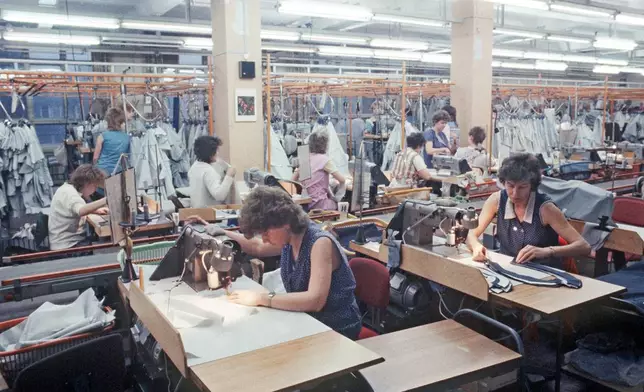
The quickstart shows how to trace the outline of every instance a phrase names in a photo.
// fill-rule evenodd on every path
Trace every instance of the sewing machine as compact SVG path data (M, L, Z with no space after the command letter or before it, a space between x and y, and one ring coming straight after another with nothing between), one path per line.
M452 156L444 155L434 155L432 159L433 170L437 171L437 176L442 177L456 176L472 171L469 165L465 159L460 160Z
M301 194L302 190L302 185L299 183L294 181L283 179L279 179L269 173L256 168L251 168L244 171L244 182L249 189L253 189L256 185L261 185L273 187L277 187L292 195L297 194ZM287 190L287 186L291 191Z
M465 242L468 230L478 227L478 216L472 206L467 209L456 207L456 203L443 200L437 202L417 200L406 200L398 209L388 228L399 231L401 238L406 244L420 246L434 246L433 235L438 228L445 236L446 244L453 247Z
M617 144L617 148L619 148L623 153L632 152L634 160L644 160L644 144L631 143L627 142L621 142Z
M226 290L233 280L242 275L241 268L241 250L238 244L225 235L213 237L206 233L204 226L186 226L180 235L175 244L167 253L155 271L149 279L153 281L171 277L178 276L197 292L209 289L214 290L222 288Z

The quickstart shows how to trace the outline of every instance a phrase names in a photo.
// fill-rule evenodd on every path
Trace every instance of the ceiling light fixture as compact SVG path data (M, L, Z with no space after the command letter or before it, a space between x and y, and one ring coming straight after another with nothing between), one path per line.
M391 50L384 50L378 49L374 51L374 58L387 59L399 60L412 61L421 61L423 55L422 53Z
M262 45L261 47L263 51L276 51L293 52L308 53L312 53L317 52L315 48L300 46L289 46L267 45Z
M564 42L577 43L585 44L589 44L591 43L591 39L580 38L564 36L554 35L549 35L545 38L550 41Z
M624 67L620 69L620 72L624 73L628 73L641 74L644 72L644 68L626 67Z
M372 17L372 21L392 23L398 23L406 25L412 25L428 27L443 27L447 24L441 21L425 19L392 15L382 14L376 14Z
M571 62L593 64L597 63L597 58L593 56L573 55L564 55L563 61Z
M627 60L601 58L597 58L596 61L597 64L615 66L621 67L629 65Z
M549 8L547 3L542 1L532 0L486 0L489 2L500 4L515 6L534 9L547 11Z
M182 39L163 38L163 39L159 37L155 38L135 37L129 37L107 36L101 36L101 43L130 43L132 44L143 43L180 46L184 45L185 41Z
M561 62L554 62L540 61L536 61L535 65L535 69L538 70L562 71L565 71L568 67L567 63Z
M374 53L373 49L345 47L327 46L319 46L318 49L319 54L323 56L355 57L366 58L370 58L374 57Z
M492 61L492 67L496 68L497 67L501 67L501 64L503 64L499 61Z
M385 48L399 49L410 50L429 50L429 44L425 42L415 41L411 41L397 40L387 39L375 38L370 41L370 46L374 47Z
M452 59L452 55L442 54L434 54L428 53L423 55L422 60L423 62L428 63L447 64L451 64Z
M638 46L637 42L627 39L621 39L604 37L600 37L595 40L593 44L595 48L619 50L630 51L634 49Z
M5 40L12 41L24 42L42 44L58 44L69 45L92 46L100 45L100 38L97 36L90 36L63 34L51 34L31 33L10 31L12 32L6 32L2 35Z
M641 26L644 26L644 17L640 16L625 14L620 14L622 13L615 15L615 18L616 22L625 24Z
M501 64L501 68L520 69L530 70L534 70L535 69L535 65L530 63L520 63L506 62L502 62Z
M213 43L212 39L208 38L204 38L186 37L184 40L184 46L188 48L198 49L202 49L211 50L213 47Z
M127 29L142 30L157 31L170 32L187 33L208 35L212 35L212 26L208 25L185 24L161 22L147 21L125 20L121 22L121 27Z
M371 20L373 16L373 12L369 9L364 7L344 4L335 3L331 6L325 1L291 0L284 0L279 2L277 8L278 12L285 14L345 20L358 21L365 22Z
M593 73L608 74L619 74L621 69L618 67L610 66L598 65L593 68Z
M523 57L527 59L543 60L562 61L563 59L563 55L561 54L552 53L540 52L535 52L527 51L529 52L525 52Z
M352 24L339 30L340 31L344 32L353 30L361 28L367 26L371 24L371 22L357 22L359 23Z
M300 38L304 41L322 42L335 43L346 44L363 45L367 45L367 38L345 36L341 36L322 34L315 34L303 33Z
M500 28L495 28L494 31L495 34L505 35L518 37L538 39L542 39L544 38L544 34L529 32L513 30Z
M299 41L301 34L298 32L278 30L266 30L262 29L260 32L261 39L273 40L292 41Z
M3 20L11 22L30 23L36 24L80 27L102 29L117 29L120 27L118 19L112 18L92 17L76 15L69 15L50 13L44 13L28 12L9 10L3 10L1 15Z
M517 50L501 49L493 48L492 50L492 54L493 56L504 57L523 58L524 52L522 51Z
M556 3L550 5L550 10L557 11L574 15L581 15L590 17L605 18L611 18L614 13L603 9L591 7L585 7L581 6Z

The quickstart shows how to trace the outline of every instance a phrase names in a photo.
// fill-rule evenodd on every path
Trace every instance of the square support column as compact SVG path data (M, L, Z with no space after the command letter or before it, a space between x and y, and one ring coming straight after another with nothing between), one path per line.
M482 0L454 0L452 7L453 18L461 22L452 24L451 42L452 46L451 81L455 85L451 86L451 105L456 108L460 131L460 146L468 146L468 140L467 134L473 126L480 126L487 130L487 143L492 137L491 123L492 60L493 34L493 3Z

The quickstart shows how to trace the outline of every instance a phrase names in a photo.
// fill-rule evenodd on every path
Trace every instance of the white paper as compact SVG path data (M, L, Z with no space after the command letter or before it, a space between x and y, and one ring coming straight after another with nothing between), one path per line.
M310 153L308 145L302 145L297 148L299 167L299 181L307 180L311 178Z

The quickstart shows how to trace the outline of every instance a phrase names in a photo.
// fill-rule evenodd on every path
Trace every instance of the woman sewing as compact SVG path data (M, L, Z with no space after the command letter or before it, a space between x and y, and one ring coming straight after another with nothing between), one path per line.
M289 311L306 312L331 328L351 339L357 339L361 326L361 319L354 293L356 283L345 256L339 244L332 235L312 223L301 207L295 204L289 194L280 189L259 186L250 193L241 210L239 219L240 229L244 234L226 231L225 234L239 243L244 252L257 258L280 256L280 268L282 280L287 293L281 294L251 291L235 291L228 297L231 301L241 305L270 307ZM260 234L261 240L253 237Z
M448 136L443 132L451 118L449 114L446 111L440 110L434 114L432 119L433 127L430 129L424 132L425 142L424 157L425 163L429 169L433 167L432 163L433 155L439 154L440 155L451 155L450 142Z
M236 169L223 162L221 166L216 167L215 165L218 161L218 149L223 143L218 137L208 136L201 136L195 140L194 147L194 152L197 159L190 168L188 174L190 189L190 202L192 208L202 208L216 205L225 204L228 197L233 186L236 173ZM225 173L222 169L226 166Z
M541 193L537 189L541 181L541 174L537 158L530 154L525 153L512 156L504 160L499 172L499 179L505 189L491 195L485 203L479 217L479 226L468 233L467 243L472 251L474 260L485 261L487 250L478 240L496 215L497 219L497 233L501 253L514 257L516 262L523 263L533 260L559 268L562 268L562 257L588 256L591 247L570 224L562 212L549 197ZM560 236L569 244L562 246L558 246Z

